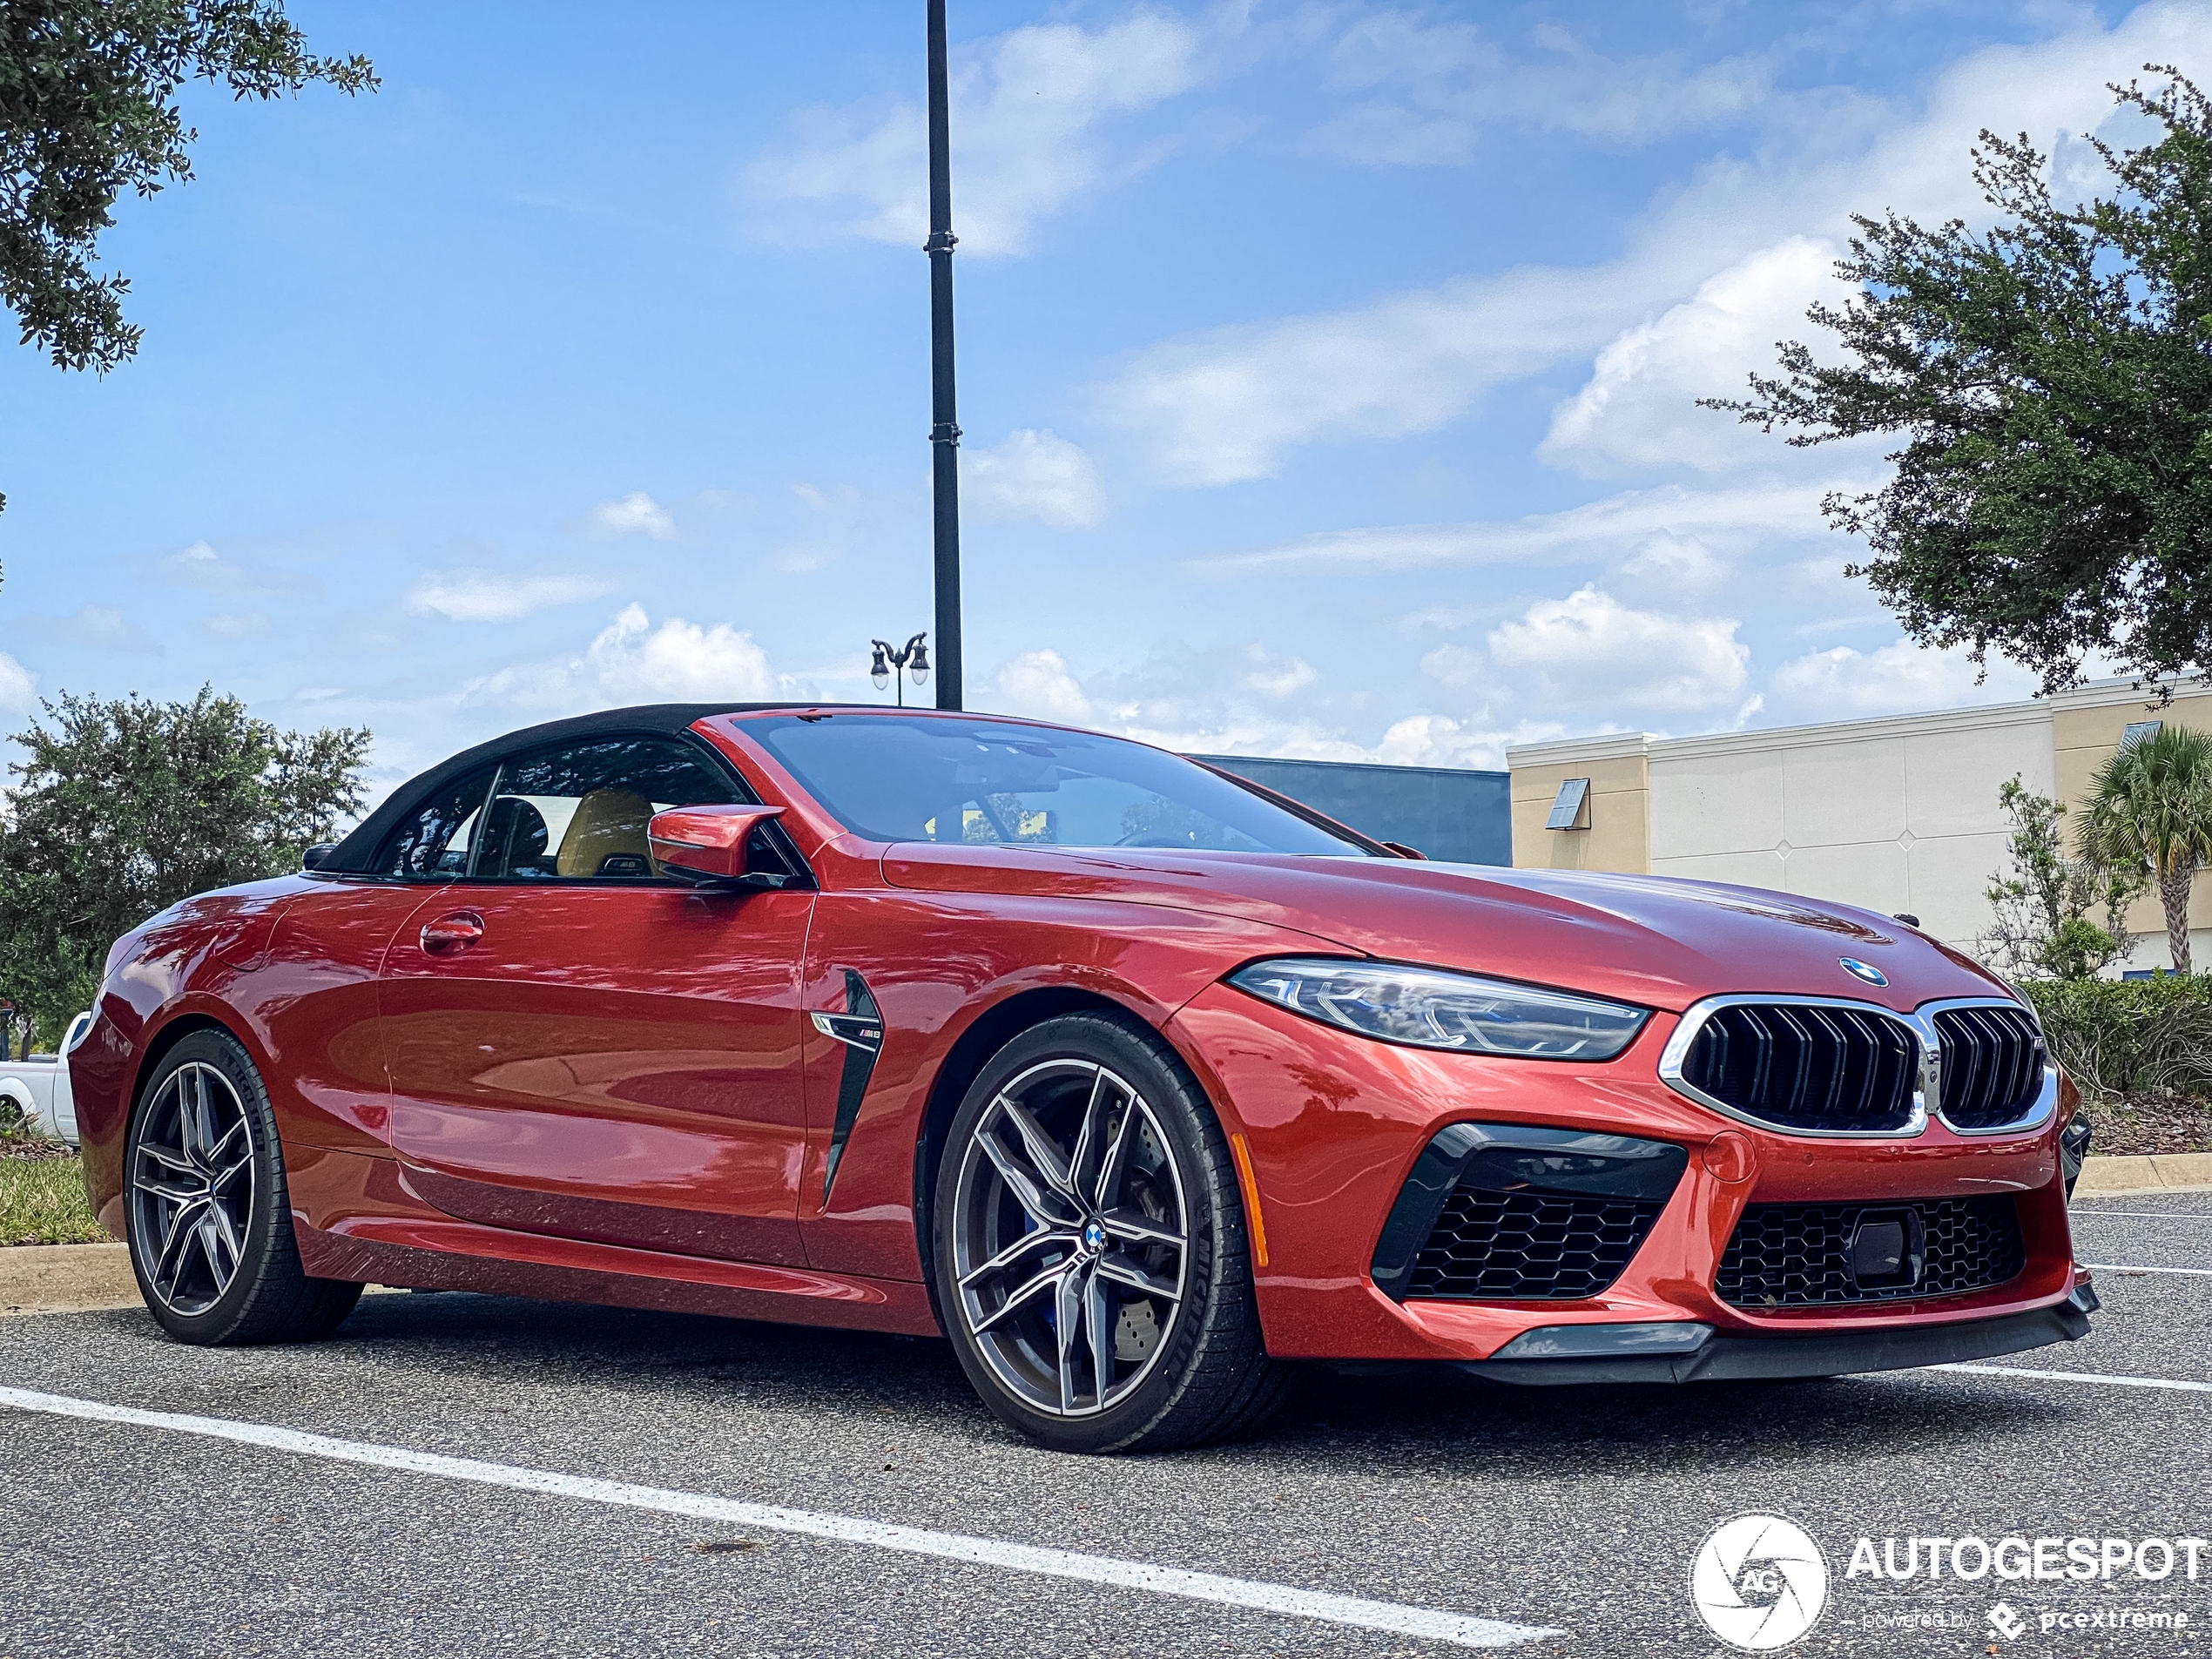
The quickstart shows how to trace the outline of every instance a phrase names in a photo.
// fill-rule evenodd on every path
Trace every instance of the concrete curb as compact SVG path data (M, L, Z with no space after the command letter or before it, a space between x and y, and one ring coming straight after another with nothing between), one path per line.
M2212 1153L2128 1156L2093 1156L2085 1160L2074 1196L2138 1194L2177 1191L2212 1190Z
M0 1247L0 1316L143 1307L144 1302L124 1244L123 1243ZM385 1291L388 1287L372 1285L366 1288L373 1294Z
M22 1314L141 1305L142 1300L125 1244L118 1243L23 1246L0 1249L0 1314Z

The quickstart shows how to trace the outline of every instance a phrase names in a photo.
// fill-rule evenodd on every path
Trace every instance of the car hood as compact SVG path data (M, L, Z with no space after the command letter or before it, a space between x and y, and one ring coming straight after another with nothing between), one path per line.
M881 873L895 887L1150 903L1244 918L1303 933L1346 952L1474 971L1581 990L1675 1012L1715 993L1761 993L1846 997L1906 1010L1935 998L2010 995L2004 984L1962 954L1877 912L1757 889L1669 878L1417 861L1125 849L1065 849L901 843L886 850ZM1872 966L1889 983L1869 985L1841 965L1846 958Z

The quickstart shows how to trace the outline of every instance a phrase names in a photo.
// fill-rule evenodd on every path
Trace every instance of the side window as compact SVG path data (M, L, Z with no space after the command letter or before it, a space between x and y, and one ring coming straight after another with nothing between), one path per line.
M617 737L560 746L518 757L502 765L472 871L477 879L539 881L655 880L657 875L648 848L647 823L653 813L673 806L749 802L750 797L678 742L663 738Z
M496 770L488 766L436 792L401 821L380 850L373 868L374 873L421 879L456 879L467 874L476 832Z

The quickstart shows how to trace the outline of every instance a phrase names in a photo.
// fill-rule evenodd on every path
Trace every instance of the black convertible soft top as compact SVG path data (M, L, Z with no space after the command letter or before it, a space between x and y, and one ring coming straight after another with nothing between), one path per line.
M461 752L403 784L338 844L316 861L315 869L327 872L364 872L369 868L376 851L399 820L427 794L501 756L549 743L605 735L683 732L701 719L719 714L784 709L873 707L796 703L713 702L641 705L609 710L550 722L507 733Z

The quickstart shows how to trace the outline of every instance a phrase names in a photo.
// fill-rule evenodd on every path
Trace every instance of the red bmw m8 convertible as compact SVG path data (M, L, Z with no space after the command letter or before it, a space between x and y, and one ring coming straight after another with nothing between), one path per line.
M1820 1376L1986 1357L2081 1336L2096 1298L2069 1244L2066 1191L2087 1134L2029 1008L1971 961L1887 916L1755 890L1678 880L1430 863L1201 765L1132 741L1004 718L854 707L637 707L543 725L474 748L416 779L298 874L192 898L118 941L71 1070L93 1204L129 1248L148 1307L175 1338L212 1345L311 1338L344 1319L366 1284L479 1291L946 1337L991 1410L1046 1444L1086 1452L1170 1447L1234 1433L1265 1414L1294 1359L1443 1366L1521 1384Z

